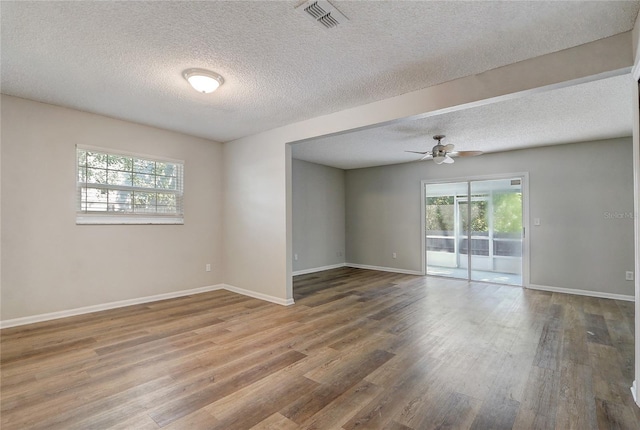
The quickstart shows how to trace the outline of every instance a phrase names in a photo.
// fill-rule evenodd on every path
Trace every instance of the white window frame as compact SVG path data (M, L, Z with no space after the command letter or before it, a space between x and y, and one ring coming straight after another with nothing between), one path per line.
M150 155L135 153L114 149L83 145L76 145L75 155L76 159L76 224L81 225L110 224L162 224L179 225L184 224L184 161L175 159ZM87 183L85 174L85 182L80 181L80 166L78 155L79 150L100 153L115 156L129 157L140 160L175 164L178 168L176 190L168 190L159 188ZM82 190L86 187L99 189L147 192L168 192L176 195L177 210L175 214L121 212L93 211L82 210Z

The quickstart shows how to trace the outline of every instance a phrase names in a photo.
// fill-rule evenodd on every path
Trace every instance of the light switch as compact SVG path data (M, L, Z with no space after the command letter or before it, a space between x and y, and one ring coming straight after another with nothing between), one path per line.
M540 226L540 218L534 218L534 225L536 226Z

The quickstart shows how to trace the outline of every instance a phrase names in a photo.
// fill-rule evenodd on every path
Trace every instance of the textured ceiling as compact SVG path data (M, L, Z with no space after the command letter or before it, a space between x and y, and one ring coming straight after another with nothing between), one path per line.
M345 25L328 31L294 9L299 1L121 2L5 2L1 2L1 88L3 93L143 123L221 141L227 141L305 119L372 102L631 30L639 7L638 1L606 2L538 2L332 1L351 20ZM193 67L208 68L224 76L226 83L213 95L201 95L192 90L181 76L182 70Z
M339 135L314 139L293 145L292 154L295 158L345 169L349 169L407 162L419 160L422 156L404 152L405 150L428 151L435 145L432 135L445 134L444 144L454 144L456 150L476 150L492 152L540 146L627 136L632 135L632 103L630 87L632 80L628 74L546 92L412 121L404 121L385 126Z

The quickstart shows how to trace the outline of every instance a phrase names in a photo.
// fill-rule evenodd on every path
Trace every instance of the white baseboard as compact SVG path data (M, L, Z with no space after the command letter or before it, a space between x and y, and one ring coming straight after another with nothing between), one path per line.
M637 396L637 390L636 381L634 380L631 387L630 387L632 395L634 400L639 407L640 405L640 404L639 400Z
M224 289L236 293L250 297L262 300L281 305L285 306L294 305L294 298L284 299L249 290L244 289L226 284L222 284Z
M239 294L258 299L286 306L294 304L293 299L282 299L225 284L216 284L218 285L208 286L186 290L182 290L163 294L119 301L67 310L0 321L0 329L19 326L73 316L113 309L139 304L149 303L174 298L186 296L223 289Z
M628 301L635 302L635 297L630 295L626 295L603 292L576 289L556 287L539 285L533 284L529 284L526 288L537 290L570 294L600 298Z
M336 264L330 265L325 266L295 271L291 274L294 276L302 275L307 274L323 271L339 268L345 267L347 263L340 263Z
M365 265L352 263L345 263L345 266L348 267L380 271L396 273L423 276L422 272L395 268L386 267L378 266Z
M207 292L225 288L223 284L216 285L178 291L162 294L100 304L67 310L12 319L8 320L0 321L0 328L5 328L29 324L84 314L106 310L119 308L133 305L147 303L174 298Z

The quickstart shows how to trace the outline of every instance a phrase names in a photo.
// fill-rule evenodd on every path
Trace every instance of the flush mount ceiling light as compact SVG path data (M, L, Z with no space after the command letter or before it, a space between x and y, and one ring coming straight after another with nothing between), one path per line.
M192 69L188 69L183 72L183 76L191 85L196 91L203 93L213 93L218 87L224 83L223 77L214 72L203 69L198 69L194 68Z

